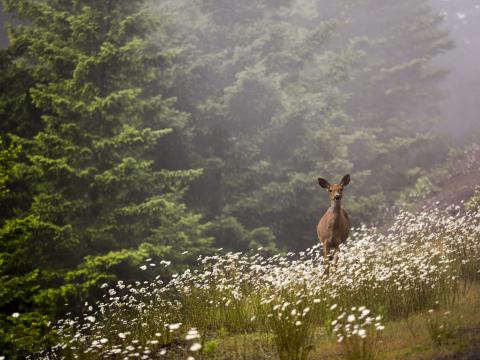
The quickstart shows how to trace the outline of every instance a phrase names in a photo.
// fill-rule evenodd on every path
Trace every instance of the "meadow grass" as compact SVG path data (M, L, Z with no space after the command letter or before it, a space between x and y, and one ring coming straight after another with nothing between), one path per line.
M354 230L347 244L342 246L337 263L328 276L324 274L320 247L314 247L304 252L266 257L259 254L228 253L199 258L200 268L175 275L171 281L163 283L159 278L143 283L104 285L105 297L95 305L86 304L85 313L80 316L61 320L56 326L63 339L53 351L63 358L94 359L102 358L123 359L135 358L152 359L265 359L300 360L339 357L349 359L382 359L413 356L451 345L470 319L460 317L458 310L478 303L480 272L480 212L473 210L453 215L439 210L431 210L414 214L406 212L399 214L390 229L382 234L372 228L362 228ZM43 358L55 358L51 354Z

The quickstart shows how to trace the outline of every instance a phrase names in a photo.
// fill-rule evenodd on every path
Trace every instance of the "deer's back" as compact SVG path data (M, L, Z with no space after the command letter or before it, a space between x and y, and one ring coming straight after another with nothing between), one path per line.
M317 233L320 241L323 245L327 245L331 248L333 247L337 247L347 239L351 227L349 218L347 213L342 207L337 216L330 208L320 220L317 227Z

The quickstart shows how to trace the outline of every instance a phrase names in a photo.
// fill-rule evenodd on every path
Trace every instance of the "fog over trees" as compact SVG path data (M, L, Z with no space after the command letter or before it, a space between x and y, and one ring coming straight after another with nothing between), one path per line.
M20 345L23 356L53 341L45 327L49 320L97 298L99 284L125 279L144 279L144 273L139 267L146 258L173 262L175 266L157 269L162 280L194 263L198 256L222 247L224 251L260 251L268 255L280 252L301 251L317 243L314 226L329 204L316 179L320 176L334 183L349 172L352 179L343 200L354 225L382 223L387 213L408 203L413 188L421 192L431 184L428 174L445 161L453 145L467 143L480 129L477 111L480 91L480 74L476 68L480 62L480 2L471 0L254 0L175 0L139 1L3 0L0 15L0 128L1 132L0 183L0 278L6 287L0 294L0 346L10 352L20 325L11 321L9 313L24 312L31 339Z
M480 58L480 41L477 35L480 31L480 2L475 0L445 1L445 0L432 1L432 7L444 16L444 28L448 30L455 44L455 48L436 59L440 65L451 70L443 84L445 96L442 106L446 119L445 129L458 140L463 141L468 135L473 129L473 133L480 128L480 122L478 114L478 102L480 98L480 76L477 71Z

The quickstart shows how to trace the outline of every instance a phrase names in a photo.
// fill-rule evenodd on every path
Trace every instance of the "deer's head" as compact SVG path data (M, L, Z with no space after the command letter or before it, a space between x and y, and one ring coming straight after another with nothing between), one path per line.
M346 174L339 183L330 185L326 180L322 178L318 178L319 185L323 188L328 190L329 192L330 201L338 201L342 200L343 188L349 184L350 180L350 175Z

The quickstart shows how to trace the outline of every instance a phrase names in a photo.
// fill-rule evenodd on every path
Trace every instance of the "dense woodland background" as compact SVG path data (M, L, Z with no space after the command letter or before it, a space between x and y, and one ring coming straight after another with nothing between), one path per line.
M222 247L226 251L299 252L316 243L315 225L329 202L315 180L320 176L336 182L347 172L353 177L344 201L355 226L381 222L389 211L425 197L434 185L428 174L446 160L453 144L450 132L458 138L473 131L475 123L470 111L468 127L455 126L463 119L451 119L445 89L449 68L441 56L455 48L443 16L425 0L251 0L173 0L151 1L111 0L45 0L39 1L3 0L2 21L7 21L8 39L0 53L0 128L2 138L0 160L0 353L23 356L55 342L46 323L99 297L99 285L119 280L143 280L147 275L138 267L147 259L172 261L172 267L158 268L157 274L165 278L194 263L198 256Z

